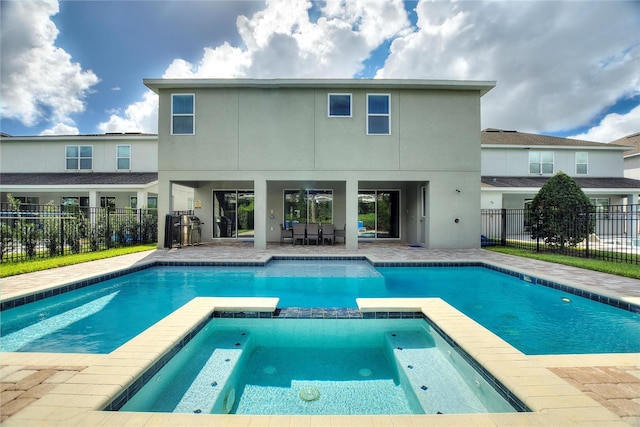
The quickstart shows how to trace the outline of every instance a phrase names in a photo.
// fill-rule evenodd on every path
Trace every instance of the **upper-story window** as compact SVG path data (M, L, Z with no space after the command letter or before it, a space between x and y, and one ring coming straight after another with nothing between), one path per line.
M352 117L352 95L348 93L329 93L328 96L328 117Z
M171 129L171 134L184 135L192 135L195 133L194 124L194 116L195 110L194 108L195 94L172 94L172 108L171 112L172 116Z
M92 156L93 146L66 146L66 170L92 170Z
M554 174L554 153L549 151L529 151L529 173L534 174Z
M116 162L117 170L131 170L131 145L118 145L116 148L116 157L117 155Z
M372 135L390 135L390 94L367 94L367 134Z
M576 174L579 175L584 175L588 174L588 153L586 152L576 152L575 156L576 164Z

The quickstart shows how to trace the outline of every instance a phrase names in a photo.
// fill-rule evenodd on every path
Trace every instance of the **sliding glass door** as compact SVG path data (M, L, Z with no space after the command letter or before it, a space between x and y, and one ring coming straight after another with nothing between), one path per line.
M284 215L285 224L288 228L297 223L333 223L333 190L307 189L309 190L284 190Z
M361 190L358 195L358 237L364 239L375 239L400 238L400 190Z
M213 210L214 232L214 238L250 238L254 237L254 192L251 190L223 190L223 191L213 191Z

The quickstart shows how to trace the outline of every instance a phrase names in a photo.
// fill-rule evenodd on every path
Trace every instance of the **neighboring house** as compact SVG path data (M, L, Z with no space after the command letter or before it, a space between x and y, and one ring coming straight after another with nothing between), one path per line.
M572 177L596 206L608 207L612 205L637 204L640 191L640 180L632 178L625 173L626 155L630 147L620 145L619 141L609 144L494 129L487 129L481 132L482 146L482 168L481 203L482 209L521 209L526 207L545 183L555 174L560 171Z
M280 224L307 223L333 223L340 229L345 227L347 248L356 248L359 240L407 241L431 248L475 248L480 246L480 99L496 82L407 80L286 80L146 79L144 84L159 95L158 158L158 195L160 228L167 214L174 210L172 183L194 188L195 212L202 222L202 241L217 239L246 239L259 248L280 240Z
M157 208L158 179L157 166L157 134L119 133L117 134L59 136L12 136L4 134L0 137L0 201L7 202L9 193L24 204L42 205L52 201L56 204L77 205L81 207ZM188 209L187 200L190 189L176 189L176 203L183 209Z
M640 180L640 132L619 139L611 142L611 144L622 145L630 147L632 148L624 152L624 176L633 179Z

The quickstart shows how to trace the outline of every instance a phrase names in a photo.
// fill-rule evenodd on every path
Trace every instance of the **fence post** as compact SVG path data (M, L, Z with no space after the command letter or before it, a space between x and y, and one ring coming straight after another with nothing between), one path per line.
M590 243L590 234L591 236L590 229L591 219L592 209L588 208L585 217L585 224L584 224L587 236L586 238L585 249L585 258L589 259Z
M60 225L59 229L60 237L60 255L64 255L65 249L64 228L64 205L62 204L61 203L59 213L60 211Z
M106 215L106 232L107 248L111 248L112 246L112 237L110 221L110 216L109 209L110 208L107 207L103 208Z
M142 221L143 217L141 208L137 208L138 214L137 213L138 220L138 236L137 241L138 239L138 244L142 243L146 243L147 242L143 242L143 232Z
M506 236L507 228L507 212L506 208L502 208L501 211L501 228L500 232L501 240L501 244L502 246L506 246L506 242L507 240Z

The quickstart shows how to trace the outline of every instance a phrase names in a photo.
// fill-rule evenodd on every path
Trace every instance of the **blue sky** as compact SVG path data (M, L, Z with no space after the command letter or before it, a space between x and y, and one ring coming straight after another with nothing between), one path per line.
M14 135L75 134L157 130L157 99L142 83L142 78L292 78L411 78L497 81L497 86L482 99L482 126L608 142L640 130L640 3L636 1L422 1L364 0L309 2L301 0L245 1L198 0L194 1L48 1L10 0L1 2L1 102L0 131Z

